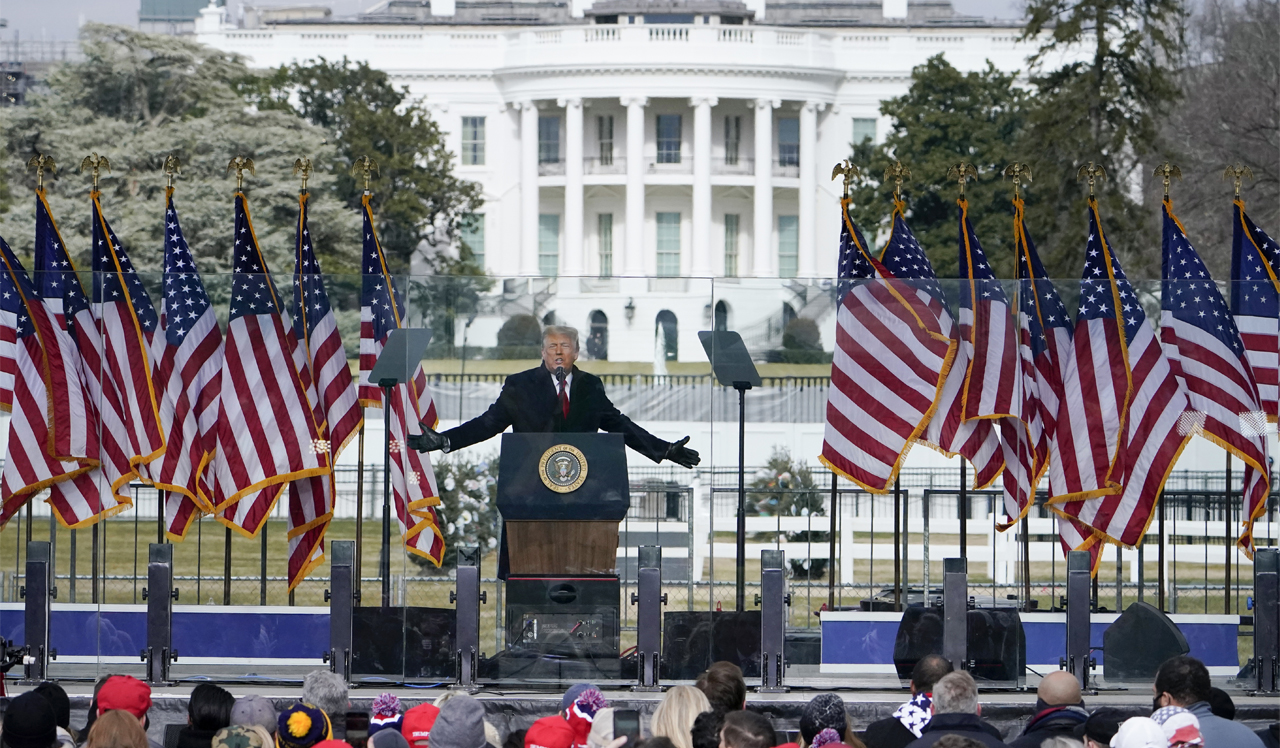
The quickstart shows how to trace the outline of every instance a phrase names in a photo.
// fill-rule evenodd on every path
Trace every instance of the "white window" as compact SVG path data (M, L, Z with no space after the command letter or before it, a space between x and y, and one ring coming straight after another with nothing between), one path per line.
M485 165L485 117L462 117L461 164L466 165Z
M656 119L657 133L657 162L661 164L681 164L681 155L682 117L678 115L658 115Z
M480 213L468 214L461 222L460 229L460 238L467 250L471 253L474 264L483 270L485 266L485 229L484 214Z
M545 277L556 277L558 273L558 265L560 245L560 214L539 214L539 253L538 257L539 273Z
M661 277L675 277L680 275L681 232L681 214L677 212L657 212L656 217L656 240L657 247L656 262L656 274Z
M599 162L601 166L612 166L614 161L614 117L610 115L597 116L597 124L599 148Z
M552 164L560 162L560 116L540 116L538 120L539 164Z
M599 264L599 278L612 278L613 270L613 213L600 213L598 218Z
M861 145L867 141L874 143L876 139L876 128L877 120L874 118L853 118L853 136L852 141L854 145Z
M779 215L778 220L778 244L779 276L783 278L795 278L798 273L798 216Z
M724 221L725 238L724 243L724 277L737 277L739 273L739 238L740 216L736 214L725 214Z

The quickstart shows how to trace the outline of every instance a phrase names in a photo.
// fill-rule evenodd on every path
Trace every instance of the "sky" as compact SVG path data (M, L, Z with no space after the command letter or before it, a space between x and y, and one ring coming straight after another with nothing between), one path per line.
M47 0L41 3L28 0L0 0L0 17L8 20L8 27L0 30L0 38L11 42L16 32L22 40L74 40L81 21L93 21L136 26L139 0ZM953 0L956 9L962 13L995 18L1020 18L1023 0ZM257 0L245 0L250 4L270 5L291 4L313 4L328 5L333 8L335 15L350 15L372 4L375 0Z

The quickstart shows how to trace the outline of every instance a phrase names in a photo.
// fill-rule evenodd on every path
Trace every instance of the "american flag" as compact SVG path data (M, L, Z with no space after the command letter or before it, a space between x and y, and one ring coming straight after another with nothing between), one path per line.
M1256 381L1263 410L1270 421L1275 422L1280 408L1280 297L1277 292L1280 273L1280 245L1253 223L1245 211L1244 203L1237 199L1234 203L1231 285L1231 311L1242 339L1246 355Z
M299 219L296 240L296 263L293 281L292 333L297 342L295 356L299 369L313 385L309 390L321 428L321 439L329 445L330 463L334 461L362 424L363 414L332 309L324 285L319 262L314 251L307 221L307 193L299 197ZM289 551L288 576L290 590L323 560L323 537L332 514L333 476L329 474L291 483L289 503Z
M244 193L235 194L235 223L230 313L224 348L225 365L221 385L220 410L216 429L215 506L221 522L247 536L255 537L287 482L330 473L327 445L323 445L302 375L295 367L291 334L282 319L282 299L270 275L253 230Z
M1185 414L1189 407L1186 396L1160 346L1137 297L1103 235L1095 201L1089 201L1090 232L1074 339L1081 372L1113 373L1115 379L1086 390L1085 416L1102 408L1102 417L1085 423L1085 427L1110 427L1114 421L1119 431L1113 438L1118 442L1116 464L1106 479L1121 486L1119 492L1067 502L1062 511L1092 527L1111 541L1132 547L1140 542L1154 514L1153 509L1167 476L1192 431ZM1113 406L1108 391L1113 392L1128 388L1123 409L1113 416L1105 411ZM1070 396L1062 408L1071 408ZM1050 500L1062 502L1062 496Z
M73 344L55 348L63 357L68 371L76 371L90 405L85 420L52 428L57 444L61 444L63 434L76 445L91 439L97 442L96 452L92 453L99 465L85 479L63 482L51 488L49 502L61 523L69 527L82 527L124 510L131 505L131 497L125 487L137 474L134 464L138 456L131 447L129 430L125 423L121 393L105 370L102 333L55 222L43 192L37 192L34 271L33 276L36 293L44 299ZM78 446L70 454L80 454Z
M969 219L967 201L961 197L959 204L959 249L960 293L959 324L960 346L968 359L961 399L962 419L967 422L976 419L992 420L997 427L1004 466L1003 478L1005 507L1009 521L1000 525L1004 530L1023 517L1034 501L1035 454L1029 429L1023 418L1025 394L1015 327L1017 323L1010 300L993 272Z
M404 546L411 553L429 559L438 566L443 558L444 544L435 508L440 504L433 470L428 456L407 447L406 438L419 423L438 424L438 417L422 370L418 367L411 382L395 386L391 391L390 413L383 413L391 444L390 477L393 507L400 526ZM387 267L374 227L369 194L362 197L363 213L363 282L361 308L360 379L360 397L363 404L375 407L382 407L381 389L368 381L368 377L391 331L402 326L404 310Z
M1197 432L1244 462L1244 526L1238 544L1251 558L1253 552L1252 521L1264 512L1269 489L1266 420L1241 337L1224 300L1167 199L1163 207L1163 271L1161 340L1174 373L1183 385L1200 426Z
M124 248L113 232L103 213L98 193L92 195L92 266L94 273L94 310L102 343L102 378L104 390L113 390L117 409L125 426L126 450L136 471L146 473L135 466L146 465L165 451L165 435L160 419L158 399L153 385L154 365L151 348L153 337L159 325L158 315Z
M987 420L963 421L963 391L970 354L956 340L957 332L950 316L943 291L930 262L905 222L903 204L895 203L892 232L879 260L891 276L900 280L905 289L903 295L912 297L929 327L957 343L952 346L951 360L943 365L940 395L934 400L932 416L918 440L951 456L958 454L968 458L975 466L975 487L984 488L992 483L1004 467L1003 455L995 427Z
M1050 497L1065 492L1061 452L1071 450L1073 433L1069 419L1077 414L1060 414L1059 407L1063 397L1062 362L1074 357L1070 317L1055 287L1045 271L1033 241L1026 228L1024 202L1019 198L1014 200L1015 212L1014 229L1017 257L1020 352L1024 381L1024 409L1036 455L1035 485L1048 472ZM1092 568L1096 570L1102 546L1092 529L1072 517L1059 516L1060 540L1064 554L1072 550L1091 550Z
M896 280L870 253L861 234L848 215L850 200L843 200L837 287L841 294L837 311L836 337L826 411L825 436L820 460L834 471L872 492L885 493L891 486L912 440L921 434L933 410L945 372L954 353L955 344L941 327L935 312L904 283Z
M154 357L157 362L156 386L159 391L161 421L167 428L167 452L148 466L149 480L167 492L165 499L166 534L175 541L184 538L192 520L200 514L214 511L211 463L214 457L223 363L222 337L214 310L185 238L169 187L166 191L164 258L164 287L160 335L154 338Z
M87 419L92 407L80 383L77 358L63 355L74 348L74 344L58 324L53 311L37 294L33 284L7 244L0 237L0 259L4 266L0 271L0 326L7 328L14 343L11 352L15 374L7 448L0 486L0 526L4 525L37 492L64 482L78 482L85 493L96 493L97 483L88 474L96 464L96 459L82 455L76 460L53 450L51 421L58 419ZM89 448L97 453L96 433L90 433Z

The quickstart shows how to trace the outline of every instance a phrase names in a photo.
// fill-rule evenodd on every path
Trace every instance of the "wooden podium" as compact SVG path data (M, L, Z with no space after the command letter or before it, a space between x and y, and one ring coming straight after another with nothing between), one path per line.
M613 433L511 433L503 435L498 486L497 505L505 521L510 575L611 575L615 574L619 525L629 509L629 487L623 437Z

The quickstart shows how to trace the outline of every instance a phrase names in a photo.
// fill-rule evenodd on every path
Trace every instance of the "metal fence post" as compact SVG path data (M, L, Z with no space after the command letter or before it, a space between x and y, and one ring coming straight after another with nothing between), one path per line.
M1276 692L1278 684L1277 661L1280 656L1280 577L1280 551L1274 548L1257 549L1255 557L1254 607L1254 659L1257 675L1257 690L1261 692Z
M1070 551L1067 560L1067 624L1065 657L1060 661L1060 667L1075 675L1084 689L1088 687L1089 671L1095 664L1090 654L1090 586L1091 568L1089 551Z
M487 601L487 592L480 590L480 549L476 547L459 547L457 551L456 590L450 592L450 602L456 604L456 635L455 644L457 675L457 687L475 691L479 656L480 628L480 604Z
M353 572L355 564L355 543L351 541L334 541L330 543L331 567L330 587L324 591L324 600L330 604L329 624L330 630L330 647L323 657L330 667L331 671L337 673L346 682L350 681L352 638L352 609L360 594L354 587Z
M169 682L169 663L178 659L178 652L172 649L172 603L178 599L178 590L173 587L173 545L156 543L149 546L148 587L143 589L143 598L147 604L147 647L142 652L142 658L147 665L146 680L152 684L161 684Z
M756 601L761 608L761 635L762 683L761 692L781 692L786 690L783 685L785 665L784 656L786 617L786 608L790 603L790 597L786 589L785 572L785 552L780 550L762 550L761 555L761 592Z
M967 579L967 558L944 558L943 600L944 618L943 643L943 656L957 669L968 669L967 644L967 622L968 602Z
M47 541L32 541L27 544L27 554L24 584L19 591L24 600L25 647L27 653L24 659L24 682L36 684L48 678L48 661L56 657L56 651L50 649L49 635L50 605L51 598L56 597L56 587L52 586L51 543Z
M638 691L658 691L659 661L661 646L661 606L667 603L667 595L662 592L661 567L662 547L656 545L638 547L637 580L638 592L630 595L631 604L637 606L637 659L638 685L632 688Z

